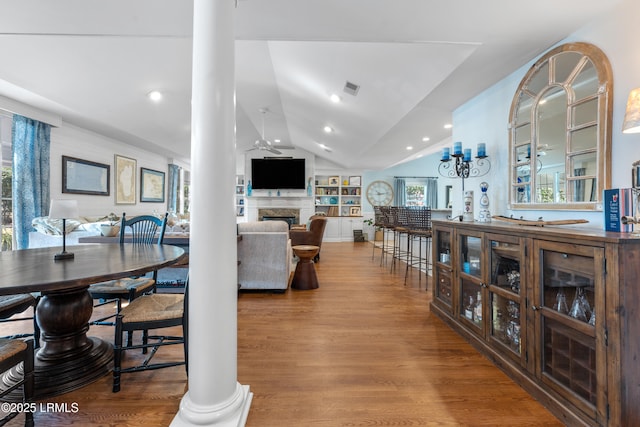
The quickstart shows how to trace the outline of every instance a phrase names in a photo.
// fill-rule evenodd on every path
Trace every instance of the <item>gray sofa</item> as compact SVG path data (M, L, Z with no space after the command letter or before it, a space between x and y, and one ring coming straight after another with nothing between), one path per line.
M257 221L257 222L238 223L238 234L243 237L238 243L238 259L240 263L238 267L238 282L243 290L251 289L270 290L284 290L288 288L292 271L295 266L291 246L288 223L281 221Z

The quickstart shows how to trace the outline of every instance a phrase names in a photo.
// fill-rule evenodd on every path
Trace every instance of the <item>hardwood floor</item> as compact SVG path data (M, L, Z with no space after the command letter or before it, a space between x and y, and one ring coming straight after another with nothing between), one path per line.
M405 287L403 263L391 274L388 266L380 267L378 250L375 260L371 260L371 245L366 243L323 243L321 261L316 266L321 288L309 291L288 290L284 293L240 293L238 303L238 382L250 386L254 396L247 422L248 427L319 426L561 426L560 422L429 311L430 292L426 292L424 276L420 289L415 269ZM111 377L107 376L87 387L43 403L78 403L78 413L38 412L35 417L37 426L165 426L169 424L187 387L184 367L178 367L124 376L121 393L111 394ZM113 329L109 327L94 327L89 333L112 340ZM172 357L182 350L164 348L156 357Z

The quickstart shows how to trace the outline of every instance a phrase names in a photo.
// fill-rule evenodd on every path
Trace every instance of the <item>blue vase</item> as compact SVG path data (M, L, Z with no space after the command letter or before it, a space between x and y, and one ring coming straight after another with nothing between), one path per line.
M251 180L248 180L247 189L247 196L251 196L252 194L252 189Z

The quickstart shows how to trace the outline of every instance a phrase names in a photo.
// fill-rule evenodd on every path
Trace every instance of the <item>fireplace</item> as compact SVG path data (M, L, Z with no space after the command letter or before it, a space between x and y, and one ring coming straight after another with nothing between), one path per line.
M259 220L263 221L268 220L280 220L284 221L288 223L290 228L294 224L298 224L300 221L300 210L291 208L259 208L258 211L258 216Z
M262 216L261 220L264 221L269 221L278 220L287 222L289 226L290 229L292 225L297 224L295 217L291 216L268 216L264 215L266 216Z

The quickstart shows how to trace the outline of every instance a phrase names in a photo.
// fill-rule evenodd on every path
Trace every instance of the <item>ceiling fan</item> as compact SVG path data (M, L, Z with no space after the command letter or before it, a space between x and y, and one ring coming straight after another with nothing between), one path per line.
M265 138L264 129L264 116L268 110L266 109L261 109L259 110L262 115L262 129L261 138L255 141L253 148L246 151L260 150L267 151L274 154L282 154L270 141ZM283 148L289 148L288 146Z

